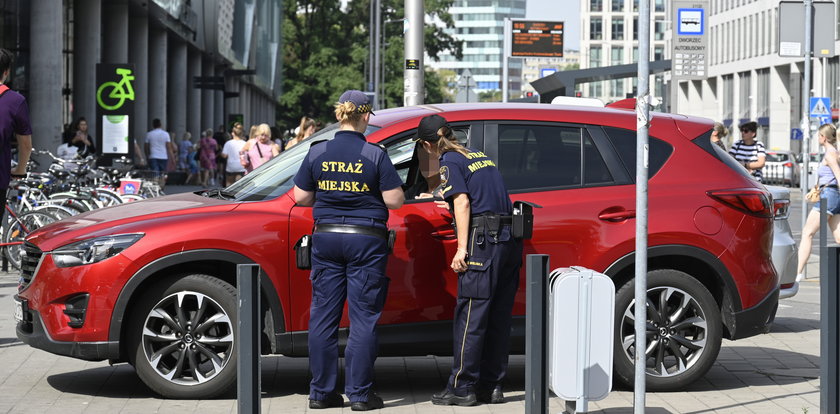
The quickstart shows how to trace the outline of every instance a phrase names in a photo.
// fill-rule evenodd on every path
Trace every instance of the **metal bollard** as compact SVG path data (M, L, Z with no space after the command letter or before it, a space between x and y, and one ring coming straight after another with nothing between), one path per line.
M548 382L547 378L548 352L548 293L549 255L528 254L526 258L526 275L527 279L526 302L526 397L525 406L527 414L548 414Z
M260 400L261 395L260 344L260 267L255 264L238 264L237 271L238 313L237 324L238 328L236 337L237 359L237 405L239 413L259 414L261 409Z
M826 259L821 259L821 262L827 262L827 271L821 272L820 279L821 327L820 332L820 353L821 357L820 378L820 383L824 384L820 388L820 414L832 414L840 412L840 394L837 385L840 380L840 358L838 354L840 350L840 318L838 314L840 307L838 303L840 299L840 283L838 279L840 275L840 246L835 245L825 248L827 255Z

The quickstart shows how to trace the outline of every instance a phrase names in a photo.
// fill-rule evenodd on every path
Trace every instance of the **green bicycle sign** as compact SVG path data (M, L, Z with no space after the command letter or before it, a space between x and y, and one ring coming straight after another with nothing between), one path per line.
M104 82L98 87L96 96L97 102L102 109L109 111L113 111L121 108L124 104L126 99L133 101L135 100L135 93L131 82L136 78L132 74L132 70L125 68L116 68L116 74L122 77L119 82L115 81Z

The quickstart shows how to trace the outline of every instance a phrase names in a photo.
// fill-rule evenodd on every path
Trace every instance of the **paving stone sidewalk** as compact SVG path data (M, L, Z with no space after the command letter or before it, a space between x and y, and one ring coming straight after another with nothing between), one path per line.
M681 413L812 413L819 413L819 287L816 280L807 280L796 297L782 301L772 333L733 342L725 340L717 362L705 378L680 392L647 394L647 413L658 414ZM16 290L17 274L0 273L0 412L17 413L236 413L236 399L189 401L159 399L146 388L127 364L109 366L107 362L88 362L54 355L26 346L16 339L12 313L12 298ZM470 407L442 407L431 405L429 396L444 386L452 358L430 357L379 358L376 366L377 390L387 403L383 413L524 413L525 361L523 356L511 356L510 373L506 388L507 404ZM307 406L308 382L308 359L272 356L262 359L262 413L350 413L349 403L344 409L309 410ZM591 412L615 414L632 413L633 391L615 390L604 400L590 404ZM555 414L563 412L563 400L551 398L550 413Z

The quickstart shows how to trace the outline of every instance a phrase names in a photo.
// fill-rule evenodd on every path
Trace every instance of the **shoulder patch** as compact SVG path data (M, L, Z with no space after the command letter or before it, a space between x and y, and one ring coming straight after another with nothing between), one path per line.
M449 170L447 166L441 166L439 170L440 178L442 187L446 187L448 182L449 176Z

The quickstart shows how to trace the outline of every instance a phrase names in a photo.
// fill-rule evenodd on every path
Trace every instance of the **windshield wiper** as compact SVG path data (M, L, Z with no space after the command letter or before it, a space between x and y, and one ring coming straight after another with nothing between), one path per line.
M223 189L211 189L213 190L208 190L202 193L202 196L214 198L226 199L227 200L232 200L235 198L235 194L227 192Z

